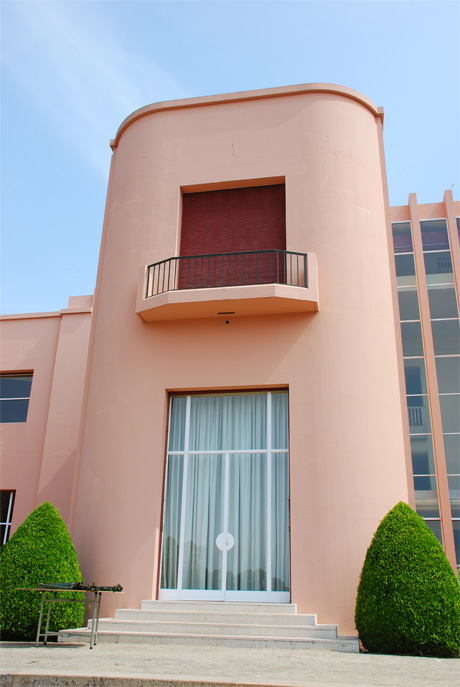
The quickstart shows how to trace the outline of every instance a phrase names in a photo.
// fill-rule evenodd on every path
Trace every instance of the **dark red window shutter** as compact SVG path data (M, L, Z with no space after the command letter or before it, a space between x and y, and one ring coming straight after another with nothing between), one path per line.
M286 250L285 199L285 188L284 183L272 186L252 187L183 194L183 211L180 256L202 256L211 254L216 257L193 259L183 263L181 271L181 288L194 288L209 286L221 286L282 281L282 255L261 253L271 249ZM243 255L250 251L258 251L251 255Z

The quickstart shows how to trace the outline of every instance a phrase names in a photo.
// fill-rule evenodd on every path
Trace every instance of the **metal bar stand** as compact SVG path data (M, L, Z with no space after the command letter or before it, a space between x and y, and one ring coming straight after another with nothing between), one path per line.
M123 589L120 584L112 587L101 587L94 585L85 585L81 583L62 583L60 584L44 584L37 587L29 588L18 588L18 591L38 591L42 593L35 646L39 646L40 640L40 636L44 638L43 645L47 644L48 636L57 636L60 632L50 632L49 628L51 613L51 607L53 603L93 603L93 608L90 638L90 650L97 644L97 638L101 604L102 596L103 593L121 593ZM61 594L66 593L78 593L82 594L91 593L95 596L89 599L84 598L66 598L56 596L56 592ZM45 631L41 632L45 602L46 601L48 605L46 620Z

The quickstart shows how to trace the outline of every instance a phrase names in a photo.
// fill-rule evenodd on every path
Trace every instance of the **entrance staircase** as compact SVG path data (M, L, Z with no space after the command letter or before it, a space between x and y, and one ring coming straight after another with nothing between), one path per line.
M101 618L98 627L98 642L129 643L186 644L243 647L259 647L301 649L307 648L357 653L359 649L358 637L338 635L337 626L316 624L316 615L297 614L295 604L239 603L226 602L164 601L149 600L142 602L141 610L117 609L114 618ZM90 641L91 620L86 628L60 631L59 641Z

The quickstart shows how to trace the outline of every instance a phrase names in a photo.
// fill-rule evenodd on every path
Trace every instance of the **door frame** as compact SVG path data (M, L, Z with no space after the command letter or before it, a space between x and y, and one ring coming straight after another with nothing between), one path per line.
M189 450L190 418L191 398L196 395L213 395L213 391L200 394L180 394L186 397L186 412L184 442L184 449L180 451L166 451L166 461L163 491L163 507L160 548L158 596L158 600L186 600L285 603L290 603L291 591L271 591L272 502L272 455L278 453L287 454L289 464L289 449L272 449L271 444L272 429L271 424L271 391L254 390L254 393L264 393L267 397L267 449L211 450ZM266 556L268 589L264 591L242 590L226 590L226 568L227 550L222 550L222 584L221 589L210 590L202 589L182 589L182 581L184 546L184 533L185 527L188 462L188 457L194 455L222 455L224 462L224 480L223 533L228 534L228 522L229 476L231 455L240 455L242 454L262 454L266 455L267 471L267 496L266 525L267 549ZM184 460L183 466L180 523L179 552L177 567L177 588L173 589L161 588L161 582L164 528L166 501L167 496L166 489L168 474L169 458L173 455L182 455ZM171 422L172 400L175 395L171 394L169 401L169 427ZM290 540L290 508L288 514L288 531L286 535ZM236 395L239 393L229 391L228 395ZM289 478L287 499L289 503ZM250 390L240 392L248 394ZM223 395L222 391L214 394Z

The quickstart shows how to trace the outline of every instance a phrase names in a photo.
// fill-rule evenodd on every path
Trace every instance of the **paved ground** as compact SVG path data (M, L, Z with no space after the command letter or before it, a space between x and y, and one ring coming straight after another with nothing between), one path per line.
M205 685L209 687L226 684L309 687L460 687L460 661L455 659L442 659L342 653L316 650L254 649L224 647L120 644L99 644L91 651L87 644L51 644L47 646L1 642L0 647L0 687L173 687Z

